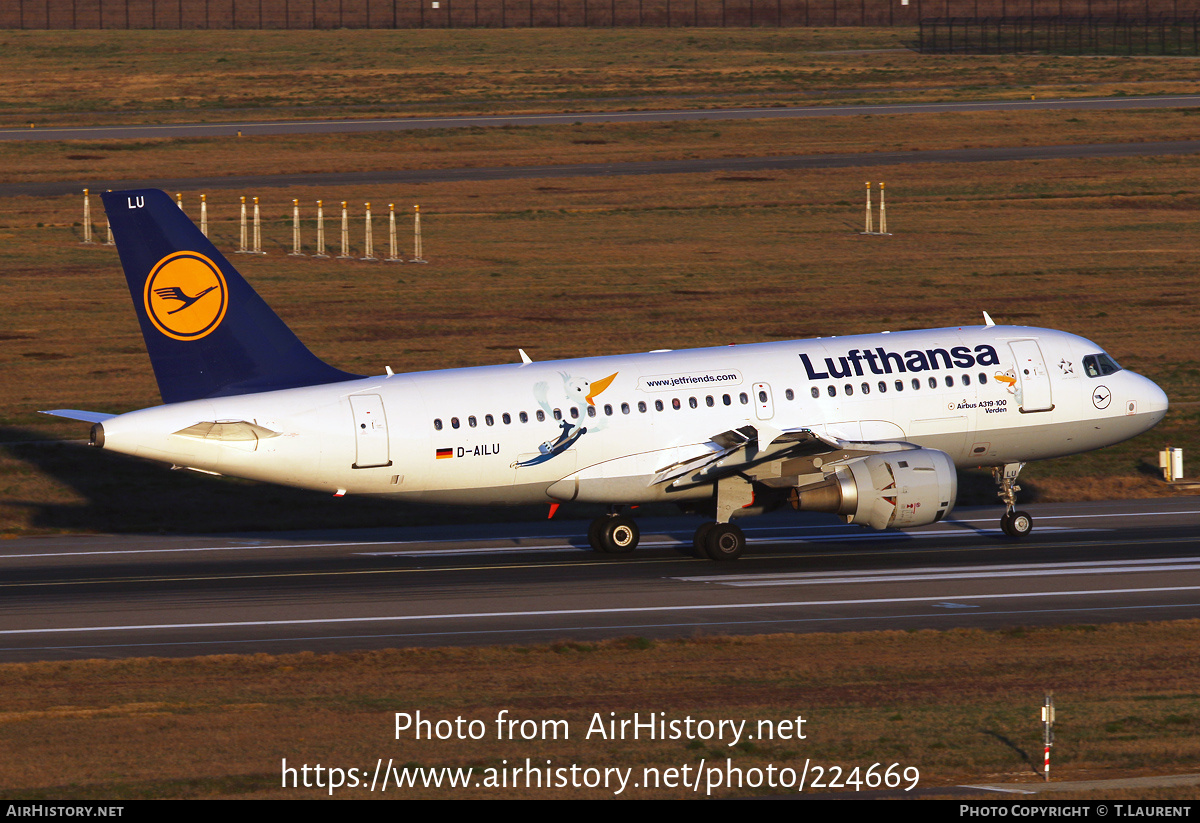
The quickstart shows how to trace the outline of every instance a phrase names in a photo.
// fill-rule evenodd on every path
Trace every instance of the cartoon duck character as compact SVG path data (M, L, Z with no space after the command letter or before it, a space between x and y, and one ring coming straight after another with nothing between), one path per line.
M539 381L533 388L534 396L540 408L548 414L553 415L556 402L574 409L576 414L563 417L560 422L560 433L556 438L543 442L538 448L538 455L526 461L518 461L513 465L520 467L540 464L569 449L589 429L573 421L586 419L588 407L596 405L594 399L610 385L616 377L616 373L597 381L591 382L564 372L559 372L563 384L552 387L548 381Z

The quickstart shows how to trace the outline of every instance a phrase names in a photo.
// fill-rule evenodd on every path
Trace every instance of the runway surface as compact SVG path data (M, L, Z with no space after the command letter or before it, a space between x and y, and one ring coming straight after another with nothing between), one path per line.
M989 111L1175 108L1200 106L1200 95L1162 95L1158 96L976 101L853 105L661 110L613 112L562 112L504 115L373 118L324 120L237 121L221 123L181 123L49 128L0 128L0 141L35 141L185 138L251 135L358 133L456 128L649 122L795 118Z
M750 547L742 561L720 564L688 556L695 519L642 521L642 547L627 556L597 555L586 549L586 522L286 534L167 536L56 536L11 540L0 543L0 661L255 652L338 651L387 647L525 643L632 636L659 638L690 635L1101 623L1186 618L1200 616L1200 497L1145 501L1029 506L1036 530L1024 543L1007 539L998 530L999 508L956 510L953 520L908 533L868 531L825 517L778 515L745 521Z

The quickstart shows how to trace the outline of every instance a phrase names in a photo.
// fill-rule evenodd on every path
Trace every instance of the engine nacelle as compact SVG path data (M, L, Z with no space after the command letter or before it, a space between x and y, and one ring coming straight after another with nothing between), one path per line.
M957 473L951 458L944 452L931 449L915 449L870 455L838 466L820 482L791 490L789 502L797 510L826 512L842 515L847 522L870 526L876 529L913 527L931 524L943 519L953 509L957 492Z

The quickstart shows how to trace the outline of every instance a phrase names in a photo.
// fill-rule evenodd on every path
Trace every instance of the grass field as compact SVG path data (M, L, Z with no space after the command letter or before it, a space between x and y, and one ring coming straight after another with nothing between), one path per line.
M1041 764L1040 705L1052 691L1057 712L1052 770L1056 782L1192 771L1200 750L1200 695L1196 690L1195 621L1135 626L1079 626L1040 630L923 632L721 638L655 642L636 637L604 642L476 649L402 650L338 655L230 656L171 660L93 661L1 665L0 782L6 800L182 798L291 798L327 796L327 790L282 788L282 764L362 769L368 783L378 758L408 768L470 767L473 782L531 759L535 767L633 768L640 782L644 768L725 768L802 770L804 763L866 772L873 763L917 768L920 788L992 782L1034 784ZM595 720L632 720L634 713L682 723L686 718L778 723L804 717L804 739L645 739L586 737ZM512 788L504 789L337 790L336 797L613 797L613 789ZM476 740L416 740L410 730L397 735L395 713L419 712L428 721L480 720ZM513 721L562 722L557 739L498 739L496 719L503 709ZM1112 792L1117 799L1194 799L1195 787ZM621 797L705 797L706 790L628 788ZM721 787L712 796L786 795L782 790Z
M851 102L1174 93L1194 92L1194 61L1183 59L1016 55L932 58L902 49L914 37L911 29L665 29L382 32L378 31L256 32L69 32L0 31L0 128L133 122L223 121L238 117L401 116L429 113L521 112Z

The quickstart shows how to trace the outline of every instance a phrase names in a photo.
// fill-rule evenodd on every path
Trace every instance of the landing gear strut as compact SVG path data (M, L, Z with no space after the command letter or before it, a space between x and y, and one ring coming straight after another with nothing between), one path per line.
M640 538L640 531L635 521L627 516L615 513L593 520L589 527L588 534L589 543L594 550L601 553L621 554L631 552L636 548Z
M1006 513L1001 517L1001 527L1006 534L1016 539L1022 539L1032 531L1032 518L1028 513L1015 510L1015 494L1020 490L1015 481L1025 463L1011 463L1001 467L993 468L993 475L1000 488L998 495L1005 504L1007 509Z

